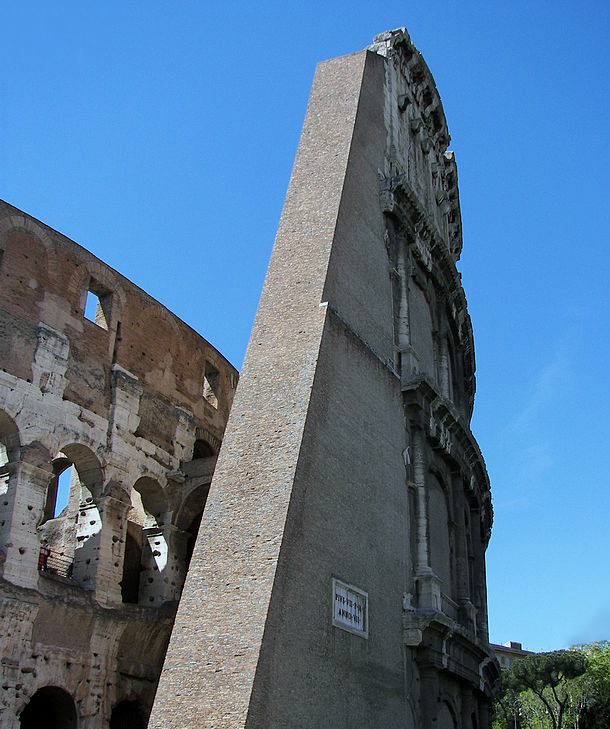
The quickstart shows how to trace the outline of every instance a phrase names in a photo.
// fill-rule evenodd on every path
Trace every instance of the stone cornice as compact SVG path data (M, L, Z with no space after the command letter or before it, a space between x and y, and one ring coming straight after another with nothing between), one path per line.
M369 50L385 57L392 62L404 80L404 88L398 92L398 108L403 115L409 106L408 122L412 131L418 138L424 154L434 151L434 166L442 168L442 175L445 182L444 187L436 193L436 203L447 218L448 239L445 243L454 261L460 257L462 246L461 218L457 180L457 169L453 152L447 150L450 138L442 103L432 75L425 61L417 49L412 43L405 27L377 35Z

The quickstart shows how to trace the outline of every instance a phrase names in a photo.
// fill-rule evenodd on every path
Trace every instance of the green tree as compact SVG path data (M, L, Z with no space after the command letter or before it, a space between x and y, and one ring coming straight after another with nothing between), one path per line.
M515 662L502 674L502 690L497 702L502 714L496 723L497 727L520 728L536 726L542 729L564 729L566 717L574 726L573 718L576 696L579 690L573 680L584 674L588 666L587 656L581 651L558 651L553 653L532 654Z
M610 641L602 641L592 644L576 646L575 649L585 654L588 660L588 667L585 673L576 680L578 696L578 706L577 725L578 729L608 729L610 725Z

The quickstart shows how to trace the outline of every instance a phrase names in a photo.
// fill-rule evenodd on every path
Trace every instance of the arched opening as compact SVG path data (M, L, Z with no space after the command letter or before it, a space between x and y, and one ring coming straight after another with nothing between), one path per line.
M185 567L184 572L186 576L192 556L197 536L203 515L203 510L200 513L195 515L192 520L186 531L188 535L186 543L185 554Z
M185 499L180 510L176 524L179 528L187 534L185 546L184 561L184 575L185 577L190 564L196 540L201 522L210 487L210 483L205 483L200 485L192 490Z
M456 723L454 719L453 714L449 707L446 703L442 703L437 715L436 720L436 725L437 729L456 729Z
M77 484L78 476L74 468L74 464L61 452L58 457L53 461L53 469L54 475L49 484L47 491L45 505L43 515L43 523L61 516L68 506L71 487L77 489Z
M20 446L18 429L14 421L4 411L0 410L0 467L9 462L13 462L19 460L19 456Z
M141 506L140 516L144 522L141 524L145 527L158 527L161 523L162 517L167 510L167 498L159 483L155 479L148 477L142 477L136 481L133 488L139 495L139 499Z
M147 722L145 715L138 701L134 700L123 700L113 708L109 724L109 729L145 729Z
M74 517L81 505L88 508L100 494L103 479L101 467L97 458L88 447L78 444L71 444L63 448L52 461L54 476L48 487L42 523L60 516L65 509L69 507L70 516Z
M75 703L70 695L60 687L48 686L37 690L21 713L20 718L20 729L59 729L77 729L77 716Z
M0 494L7 494L10 473L8 467L9 463L18 461L20 456L20 447L18 429L15 423L5 412L0 410Z
M209 442L203 439L197 439L195 442L193 452L193 460L211 457L216 455L216 454L213 448L209 443Z
M129 521L127 527L121 587L122 601L125 603L138 604L139 600L140 582L142 551L142 529L138 526Z
M69 444L62 449L52 461L54 475L49 484L40 528L41 548L41 561L39 565L42 570L73 578L85 588L93 588L95 568L102 522L96 501L101 492L103 480L101 465L93 452L86 446L79 444ZM47 565L52 566L50 570L46 569Z
M165 594L167 582L166 577L166 569L171 561L170 549L167 540L164 520L168 509L167 496L161 486L154 478L142 477L135 482L131 494L132 506L128 516L127 533L122 588L123 602L134 602L150 605L163 603L167 598Z

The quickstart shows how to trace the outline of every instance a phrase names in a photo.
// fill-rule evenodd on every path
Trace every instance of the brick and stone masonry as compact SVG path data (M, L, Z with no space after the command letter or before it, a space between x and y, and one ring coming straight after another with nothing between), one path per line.
M145 729L172 624L232 400L238 373L218 351L158 302L76 243L7 203L0 201L0 622L0 725L5 729L32 729L39 726L90 729L124 726ZM67 495L59 486L66 479Z
M493 519L485 465L469 427L475 387L472 329L456 265L462 242L456 167L440 99L429 69L404 29L379 35L370 49L319 64L316 72L304 126L256 319L173 631L149 726L153 729L185 727L269 729L338 727L451 729L488 727L488 708L498 670L488 645L484 555Z

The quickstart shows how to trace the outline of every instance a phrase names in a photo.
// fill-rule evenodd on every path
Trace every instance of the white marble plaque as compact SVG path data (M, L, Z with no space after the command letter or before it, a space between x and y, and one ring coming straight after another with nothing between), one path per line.
M333 578L332 583L332 596L333 604L332 621L333 625L368 639L368 594L358 588Z

